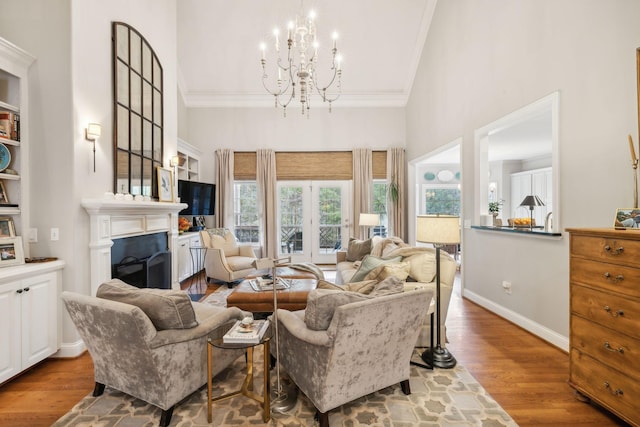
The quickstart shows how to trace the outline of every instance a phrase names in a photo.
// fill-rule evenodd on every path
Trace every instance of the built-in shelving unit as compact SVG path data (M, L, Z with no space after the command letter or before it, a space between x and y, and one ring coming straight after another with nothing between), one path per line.
M178 139L178 149L177 156L183 159L177 167L177 178L181 180L199 181L201 151L196 148L185 141Z

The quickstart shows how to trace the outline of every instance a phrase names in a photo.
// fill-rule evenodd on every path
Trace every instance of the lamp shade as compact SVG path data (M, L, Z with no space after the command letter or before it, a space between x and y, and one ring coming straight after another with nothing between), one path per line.
M359 220L359 222L358 222L360 226L376 226L380 225L380 218L379 214L364 213L360 213Z
M419 215L417 218L417 241L422 243L445 244L455 244L460 242L460 238L459 217L448 215Z
M101 135L101 125L96 123L89 123L86 129L86 135L87 139L91 140L95 140L95 139L100 137Z
M519 206L533 207L536 206L545 206L544 202L536 195L527 195L523 200Z

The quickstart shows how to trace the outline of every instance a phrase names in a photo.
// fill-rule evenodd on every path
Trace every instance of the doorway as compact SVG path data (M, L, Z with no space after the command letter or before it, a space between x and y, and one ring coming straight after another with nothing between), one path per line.
M335 263L336 251L346 245L349 234L350 220L349 210L350 190L349 181L278 181L278 219L279 257L291 256L291 262L311 262L317 264L330 264Z

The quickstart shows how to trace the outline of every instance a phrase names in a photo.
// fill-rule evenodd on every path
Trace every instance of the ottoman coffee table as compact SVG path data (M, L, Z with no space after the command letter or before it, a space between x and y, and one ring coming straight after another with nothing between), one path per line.
M242 281L227 298L227 307L237 307L243 310L255 313L273 313L273 291L255 291L251 285L250 279ZM277 296L278 308L284 309L292 311L305 309L309 292L317 287L317 281L315 278L298 279L294 278L288 279L290 283L290 287L286 289L277 290Z

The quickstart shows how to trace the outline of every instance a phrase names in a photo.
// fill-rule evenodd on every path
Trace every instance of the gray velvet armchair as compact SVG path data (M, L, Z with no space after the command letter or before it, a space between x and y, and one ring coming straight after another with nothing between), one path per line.
M174 405L207 383L206 356L207 337L222 336L230 324L242 318L242 311L236 308L220 308L198 303L192 303L177 295L178 291L144 289L138 290L116 280L102 284L98 291L98 296L106 285L116 297L109 299L89 296L63 291L62 298L69 314L91 355L94 366L95 383L94 396L102 394L106 385L163 409L159 425L166 426L170 423ZM234 351L215 350L214 376L243 354L242 350ZM183 329L164 329L177 321ZM126 297L139 306L122 302ZM177 318L167 319L171 312L177 314Z
M361 397L400 382L403 393L409 394L410 361L418 333L433 295L431 290L417 290L370 298L351 296L353 301L342 305L350 292L317 289L310 294L306 311L292 312L278 309L279 335L279 362L292 380L314 405L318 413L321 427L329 426L328 411ZM334 306L335 310L331 313L312 314L308 311Z

